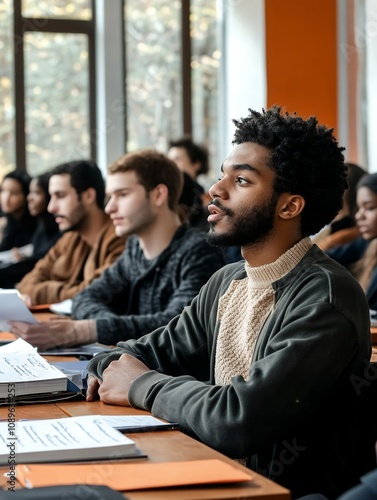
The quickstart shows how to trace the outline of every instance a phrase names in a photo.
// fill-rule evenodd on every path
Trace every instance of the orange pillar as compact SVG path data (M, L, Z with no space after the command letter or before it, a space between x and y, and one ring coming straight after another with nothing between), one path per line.
M291 112L295 111L305 117L316 115L320 123L336 129L337 121L337 24L336 0L265 0L266 20L266 57L267 79L267 99L268 107L276 103Z

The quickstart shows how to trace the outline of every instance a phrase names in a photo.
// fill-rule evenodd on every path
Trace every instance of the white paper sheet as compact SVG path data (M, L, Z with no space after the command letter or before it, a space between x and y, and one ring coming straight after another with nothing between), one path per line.
M99 458L117 458L121 456L126 456L134 452L136 448L134 442L102 420L102 417L90 416L79 416L66 418L17 422L14 430L8 426L8 422L0 422L0 463L5 463L9 456L9 444L13 442L15 454L14 458L16 463L26 462L77 460ZM10 429L12 434L8 435Z
M10 331L8 321L21 321L34 324L38 323L36 319L27 307L19 295L19 291L12 289L0 289L0 331Z

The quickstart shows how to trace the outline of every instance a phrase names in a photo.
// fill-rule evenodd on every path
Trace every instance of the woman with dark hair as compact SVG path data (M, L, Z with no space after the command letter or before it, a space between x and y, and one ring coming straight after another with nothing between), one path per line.
M325 251L331 248L351 242L360 236L360 234L355 219L355 215L358 209L356 199L357 185L360 179L366 174L365 170L356 164L352 163L345 163L348 170L347 175L348 187L345 191L343 197L343 206L331 224L325 228L317 235L312 238L314 243L316 243L321 249Z
M357 195L356 195L358 210L355 215L357 226L360 233L360 237L349 243L329 250L326 253L335 260L347 267L358 280L366 294L369 304L371 310L377 310L377 173L364 175L357 184Z
M33 178L30 182L27 198L28 211L35 221L35 229L31 237L29 246L21 248L12 248L13 263L4 266L0 272L0 288L14 288L17 283L22 279L25 274L32 270L36 262L45 255L60 237L59 229L52 215L46 210L50 199L48 188L49 179L51 174L49 172Z
M6 251L15 248L22 247L29 244L35 228L35 219L30 215L27 204L27 196L29 192L30 177L26 172L19 170L15 170L5 175L0 186L0 203L1 211L3 215L0 220L0 252Z

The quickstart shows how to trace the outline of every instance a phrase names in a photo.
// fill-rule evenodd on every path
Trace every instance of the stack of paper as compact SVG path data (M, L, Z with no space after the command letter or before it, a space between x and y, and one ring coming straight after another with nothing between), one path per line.
M37 394L43 394L63 391L67 390L67 376L57 368L51 365L41 356L37 352L30 344L21 339L15 341L0 347L0 399L16 400L18 396Z
M135 443L119 431L113 428L100 417L90 416L80 416L80 417L27 421L19 421L10 437L8 422L0 422L0 464L6 464L9 457L10 443L14 441L15 451L14 460L18 463L53 462L101 459L116 459L133 456L140 456L141 452L136 447Z

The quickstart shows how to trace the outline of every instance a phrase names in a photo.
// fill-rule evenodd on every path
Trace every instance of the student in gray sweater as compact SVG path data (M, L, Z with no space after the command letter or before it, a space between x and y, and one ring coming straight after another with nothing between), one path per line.
M215 271L225 264L222 252L210 245L205 238L205 233L182 224L178 214L178 204L183 183L183 176L174 162L163 155L154 151L146 150L127 154L109 166L106 190L109 199L105 211L111 216L117 236L132 235L128 238L126 248L116 262L73 299L73 320L56 320L37 325L13 322L13 332L37 347L46 349L57 346L70 346L98 341L110 345L122 340L137 338L167 323L184 309Z
M202 231L182 225L176 231L170 244L158 255L151 259L147 259L137 236L130 236L126 249L117 261L89 286L74 298L72 313L75 318L81 320L92 320L92 324L96 329L98 342L115 345L118 341L138 338L160 326L166 324L189 304L201 287L210 277L217 270L225 263L222 254L208 244Z

